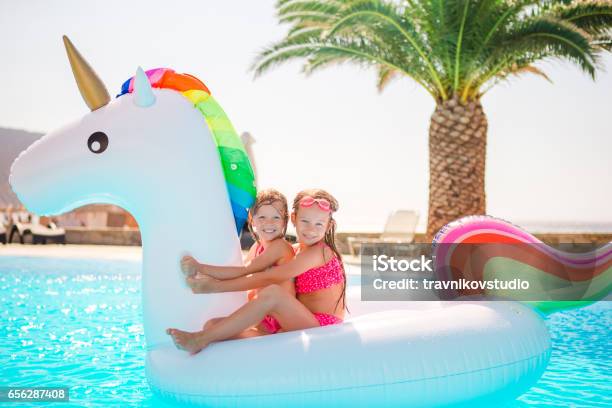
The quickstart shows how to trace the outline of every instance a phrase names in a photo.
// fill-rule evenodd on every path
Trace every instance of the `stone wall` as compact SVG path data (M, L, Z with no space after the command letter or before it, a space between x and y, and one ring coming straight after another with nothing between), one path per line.
M116 245L137 246L141 245L140 231L136 228L128 228L110 227L93 229L84 227L66 227L66 244L108 245Z

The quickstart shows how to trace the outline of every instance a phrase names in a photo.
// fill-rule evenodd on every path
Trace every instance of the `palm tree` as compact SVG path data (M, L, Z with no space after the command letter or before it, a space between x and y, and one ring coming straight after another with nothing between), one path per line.
M533 64L539 61L555 59L570 61L594 79L600 53L612 50L612 1L592 2L501 0L281 0L277 4L279 22L291 24L285 38L263 50L257 57L253 66L256 76L283 62L295 59L305 59L304 72L309 73L329 65L350 62L374 68L378 71L378 89L382 89L394 79L406 76L417 82L435 99L436 107L431 117L429 133L429 205L427 234L430 238L447 222L465 215L486 213L485 172L487 121L480 99L492 87L514 75L529 73L548 79L545 73Z

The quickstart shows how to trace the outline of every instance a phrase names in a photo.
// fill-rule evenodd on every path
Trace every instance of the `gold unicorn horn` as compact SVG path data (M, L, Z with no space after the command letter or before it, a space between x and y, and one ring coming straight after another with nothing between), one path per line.
M64 35L63 40L74 76L81 94L89 108L93 111L109 103L110 96L105 86L95 72L78 51L68 37Z

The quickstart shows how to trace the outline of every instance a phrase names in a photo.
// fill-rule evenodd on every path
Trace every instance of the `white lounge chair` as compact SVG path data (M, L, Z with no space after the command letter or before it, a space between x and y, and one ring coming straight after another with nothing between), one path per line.
M45 244L49 241L53 241L64 244L65 242L65 230L56 226L52 221L47 226L40 224L39 217L25 212L21 212L12 214L13 224L10 231L9 242L12 242L15 234L18 235L20 243L24 244L26 235L31 235L33 244L41 243Z
M8 225L9 221L5 213L0 213L0 243L5 244L7 243L7 238L6 229Z
M391 213L387 219L383 232L378 238L354 237L348 237L347 242L350 254L356 256L355 247L356 244L373 243L394 243L398 244L413 243L415 232L419 217L418 212L410 210L398 210Z
M8 243L14 242L12 241L16 233L18 237L21 244L25 243L24 242L24 236L27 234L31 227L31 222L29 218L29 214L24 212L13 212L11 215L10 234L9 232Z
M38 217L34 218L30 232L32 235L33 244L39 244L37 243L45 244L50 241L56 242L61 244L65 244L65 230L57 226L53 221L49 221L47 225L40 224Z

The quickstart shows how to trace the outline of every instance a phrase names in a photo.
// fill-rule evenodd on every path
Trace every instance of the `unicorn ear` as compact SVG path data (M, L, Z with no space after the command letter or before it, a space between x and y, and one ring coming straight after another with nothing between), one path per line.
M138 67L134 79L134 101L137 106L144 107L148 107L154 104L156 100L155 96L152 89L147 76L141 67Z

